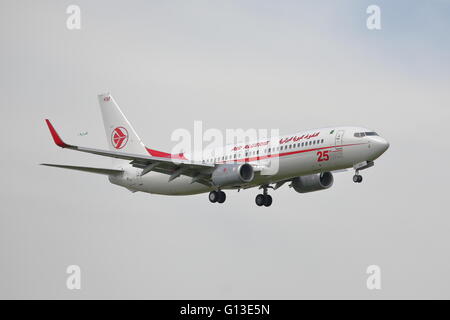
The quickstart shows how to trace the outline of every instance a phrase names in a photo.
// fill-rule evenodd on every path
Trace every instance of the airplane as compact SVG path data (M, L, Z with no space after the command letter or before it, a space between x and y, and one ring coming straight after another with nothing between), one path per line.
M41 165L106 175L112 184L124 187L132 192L141 192L164 195L189 195L209 193L209 201L213 203L224 203L226 199L225 190L239 190L257 187L263 191L255 197L256 206L270 207L272 203L272 198L267 189L277 190L286 183L298 193L305 193L328 189L333 185L334 180L333 173L354 169L353 182L362 183L360 171L372 167L374 163L389 147L389 142L373 131L362 127L341 126L315 129L282 136L272 139L264 139L253 142L229 145L219 148L207 148L199 155L194 153L190 155L185 153L173 154L149 148L141 140L111 95L107 93L98 96L109 149L105 150L77 146L65 143L49 120L45 120L55 144L62 148L113 158L114 168L99 168L42 163ZM276 162L277 166L275 171L271 165Z

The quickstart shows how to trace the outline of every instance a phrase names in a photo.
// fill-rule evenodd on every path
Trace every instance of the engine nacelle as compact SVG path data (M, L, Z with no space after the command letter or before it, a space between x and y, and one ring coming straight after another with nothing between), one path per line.
M215 185L219 187L226 186L238 186L244 183L248 183L252 181L254 177L254 171L252 166L246 162L242 164L221 164L213 171L212 176L212 181Z
M292 180L292 186L294 190L300 193L306 193L330 188L333 184L334 179L331 172L324 172L324 173L298 177Z

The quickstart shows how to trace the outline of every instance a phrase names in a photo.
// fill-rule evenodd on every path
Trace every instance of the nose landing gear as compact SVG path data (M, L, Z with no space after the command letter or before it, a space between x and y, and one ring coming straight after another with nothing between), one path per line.
M267 207L271 206L272 202L272 198L267 192L268 186L263 186L263 194L258 194L255 199L255 202L257 206L263 206Z
M353 177L353 182L357 183L361 183L363 180L362 176L359 173L360 170L363 170L371 167L374 166L374 162L372 161L365 161L356 164L352 167L355 169L355 174Z
M363 180L363 178L360 174L359 176L359 172L358 169L355 173L355 175L353 177L353 182L356 183L361 183Z

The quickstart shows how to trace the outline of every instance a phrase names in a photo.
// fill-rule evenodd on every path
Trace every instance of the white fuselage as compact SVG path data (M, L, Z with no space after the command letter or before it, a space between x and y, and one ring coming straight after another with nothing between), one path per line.
M305 131L279 137L275 139L252 142L244 144L228 145L224 147L204 150L202 154L196 156L184 155L191 160L216 165L225 163L246 162L256 167L262 168L251 182L244 187L265 185L300 176L349 168L364 161L372 161L379 157L389 146L388 141L377 135L358 137L357 132L370 132L370 130L359 127L332 127ZM125 187L132 191L138 191L157 194L170 195L188 195L208 192L215 189L197 182L191 183L193 178L182 175L169 182L168 175L162 173L152 172L140 177L141 169L131 167L128 163L118 168L125 170L123 175L110 177L111 183ZM265 168L270 167L272 171Z

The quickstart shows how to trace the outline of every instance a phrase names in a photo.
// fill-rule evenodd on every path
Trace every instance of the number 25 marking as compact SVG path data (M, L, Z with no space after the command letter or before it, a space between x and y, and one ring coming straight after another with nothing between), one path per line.
M329 159L329 152L328 150L326 151L318 151L317 154L318 158L317 161L319 162L328 161Z

